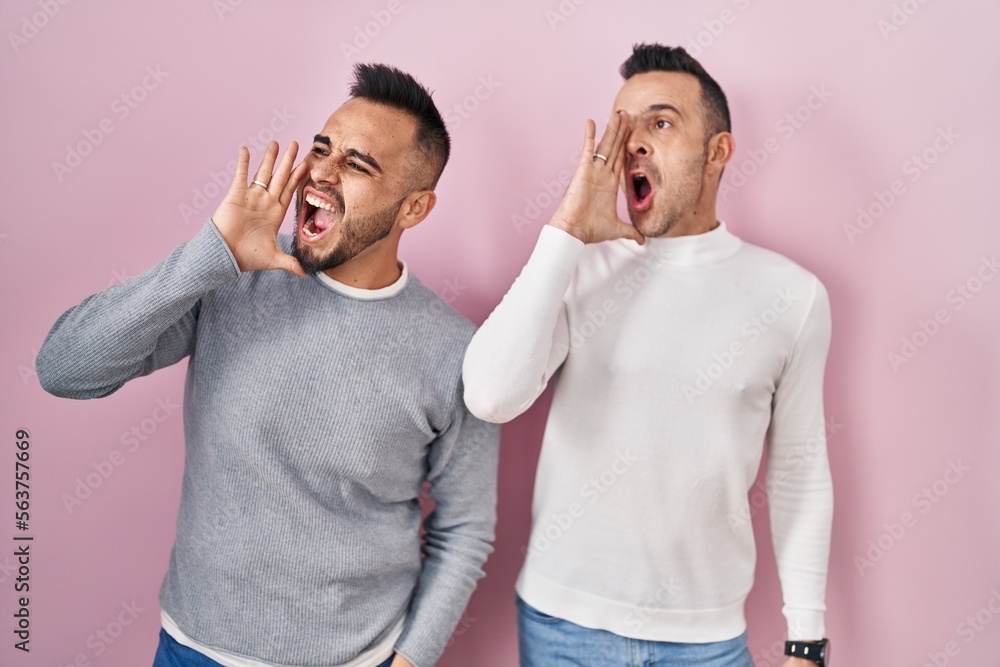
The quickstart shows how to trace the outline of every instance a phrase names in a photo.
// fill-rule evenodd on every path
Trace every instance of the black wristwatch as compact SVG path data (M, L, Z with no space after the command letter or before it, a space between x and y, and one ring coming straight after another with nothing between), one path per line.
M785 646L785 656L797 657L814 662L821 667L826 667L829 663L829 640L825 638L818 642L792 641L786 641Z

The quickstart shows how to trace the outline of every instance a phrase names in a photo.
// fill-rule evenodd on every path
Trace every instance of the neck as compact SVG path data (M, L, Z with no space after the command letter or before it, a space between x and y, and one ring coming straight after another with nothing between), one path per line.
M715 197L702 196L698 199L693 208L686 213L678 222L660 237L674 237L701 234L715 229L719 224L716 215Z
M716 228L720 224L713 214L710 218L692 220L685 218L658 238L676 237L703 234Z
M346 262L336 267L323 271L327 276L343 284L361 289L379 289L395 283L400 277L402 272L397 256L398 246L398 236L391 235L374 244Z
M723 221L718 221L713 228L701 233L674 235L665 235L647 238L645 243L641 247L643 252L653 255L661 262L672 265L690 267L704 265L724 260L738 251L742 244L739 238L730 232Z

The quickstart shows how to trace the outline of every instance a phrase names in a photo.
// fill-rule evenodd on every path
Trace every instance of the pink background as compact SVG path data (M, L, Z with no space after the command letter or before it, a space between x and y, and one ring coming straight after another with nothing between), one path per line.
M820 275L831 295L834 323L826 396L836 503L826 616L835 665L996 665L1000 643L998 351L1000 281L984 261L1000 250L1000 227L987 195L995 190L999 6L994 2L847 1L838 3L726 0L699 3L521 0L490 4L404 0L355 4L226 0L163 3L13 1L0 6L5 121L0 128L6 160L0 246L4 332L0 376L4 461L0 466L0 665L134 664L151 664L159 621L156 595L172 543L182 464L182 422L179 410L157 423L157 402L180 404L184 363L135 382L103 401L74 402L45 395L32 372L34 355L57 315L89 294L147 268L196 231L221 198L211 176L234 159L239 144L274 123L278 142L307 142L344 98L352 61L383 61L412 72L433 90L452 130L454 149L432 218L404 236L402 255L423 281L481 323L517 274L555 205L547 193L575 155L587 116L603 124L621 82L616 70L637 40L689 45L729 95L738 150L725 178L733 187L718 214L743 239L780 251ZM495 554L441 665L510 666L517 660L512 587L528 535L534 471L548 396L503 430L498 537ZM32 480L31 654L13 650L13 442L18 427L30 430ZM759 556L757 582L748 604L751 646L760 667L779 665L784 628L765 511L755 511ZM125 460L71 513L61 499L117 449ZM97 638L132 601L143 611L109 645ZM97 143L68 173L55 173L71 145ZM878 215L861 234L848 235L861 206ZM375 35L354 54L341 49L367 27ZM120 439L134 427L148 431L133 452ZM904 336L916 345L894 369L888 353L902 354ZM967 285L972 298L959 304L958 284ZM907 161L926 152L925 172Z

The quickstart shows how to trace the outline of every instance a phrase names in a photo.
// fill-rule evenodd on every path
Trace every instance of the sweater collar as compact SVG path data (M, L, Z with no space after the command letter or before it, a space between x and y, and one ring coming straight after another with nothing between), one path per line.
M735 253L743 242L729 231L724 221L720 220L718 225L712 230L698 234L672 237L647 237L643 246L644 250L666 264L691 266L707 264L726 258Z
M323 285L333 291L352 298L363 300L376 300L388 298L396 295L406 286L408 279L408 269L405 261L399 260L401 275L394 283L380 288L372 289L359 288L343 283L332 278L322 271L313 274Z

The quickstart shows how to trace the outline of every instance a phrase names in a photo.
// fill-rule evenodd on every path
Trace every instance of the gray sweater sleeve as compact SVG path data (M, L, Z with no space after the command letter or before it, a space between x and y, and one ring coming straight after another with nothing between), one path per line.
M142 273L88 297L59 317L48 334L36 358L36 371L43 389L56 396L79 399L96 398L111 394L130 380L174 363L193 352L199 300L205 293L238 277L240 272L235 259L210 218L193 238L178 245L167 258Z
M405 629L396 644L396 651L417 667L432 667L443 652L479 579L484 575L482 567L493 548L496 517L499 426L480 420L469 412L462 398L462 387L459 381L452 424L430 445L428 478L435 507L425 520L424 558L416 592L410 606Z

